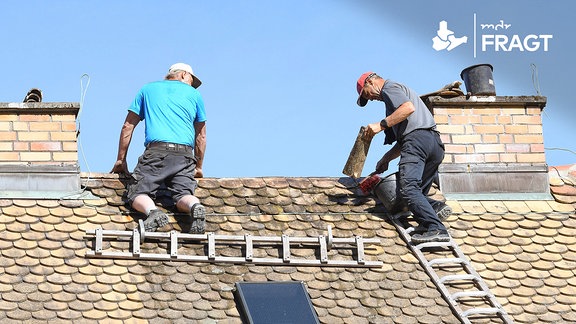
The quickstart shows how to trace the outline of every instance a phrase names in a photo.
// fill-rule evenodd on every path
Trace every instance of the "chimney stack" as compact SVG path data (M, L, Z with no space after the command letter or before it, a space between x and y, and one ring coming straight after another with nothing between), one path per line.
M428 98L427 103L433 113L446 149L445 159L439 169L440 189L448 199L465 200L469 199L480 200L545 200L552 199L549 190L548 168L545 159L541 113L546 104L546 97L538 96L479 96L444 98L437 96Z
M76 118L80 108L79 103L63 102L56 102L48 103L31 101L23 103L0 103L0 197L40 198L45 197L49 198L68 193L77 193L80 189L80 172L78 162L76 125Z

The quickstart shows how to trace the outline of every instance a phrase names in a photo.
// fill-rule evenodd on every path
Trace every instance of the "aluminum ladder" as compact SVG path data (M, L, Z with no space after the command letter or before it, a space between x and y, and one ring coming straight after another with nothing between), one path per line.
M436 286L455 314L462 323L471 323L472 318L499 318L504 323L513 323L512 319L507 313L483 280L473 267L468 259L460 249L458 245L451 237L449 242L439 242L412 244L410 233L414 232L414 227L402 223L399 219L406 219L411 213L401 213L389 217L394 225ZM476 304L464 309L465 303ZM443 272L448 274L438 274Z
M381 244L380 240L376 238L364 238L360 236L345 238L333 238L331 227L327 228L327 235L320 235L316 237L292 237L287 235L277 236L227 235L220 235L212 233L198 234L181 233L174 230L167 232L146 232L140 220L140 226L130 231L105 230L100 227L95 229L87 229L85 237L93 240L92 249L87 251L86 257L93 258L155 260L196 262L273 265L284 266L311 266L334 267L362 267L377 268L383 266L383 262L366 260L365 255L365 244ZM282 245L281 254L278 258L260 258L254 256L254 251L262 246L269 247L272 244ZM184 255L178 253L179 244L200 244L207 245L205 255ZM166 253L146 253L142 251L141 244L147 240L168 243ZM318 249L317 258L313 260L293 257L290 249L296 247ZM242 256L223 256L217 254L217 245L227 245L241 245ZM337 245L339 249L352 249L352 260L337 260L329 258L329 251ZM127 243L127 249L109 251L104 248L106 241Z

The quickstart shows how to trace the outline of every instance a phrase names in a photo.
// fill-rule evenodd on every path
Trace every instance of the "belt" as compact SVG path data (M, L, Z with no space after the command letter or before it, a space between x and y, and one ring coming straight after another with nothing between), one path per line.
M183 152L192 153L193 151L192 147L188 145L178 144L174 143L158 142L152 142L147 145L147 148L156 148L165 150L170 151Z

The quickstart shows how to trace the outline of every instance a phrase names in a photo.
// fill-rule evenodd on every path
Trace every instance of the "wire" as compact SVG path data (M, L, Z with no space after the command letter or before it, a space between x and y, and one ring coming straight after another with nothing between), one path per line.
M532 79L533 85L535 89L538 96L541 96L541 94L538 76L538 69L536 65L537 64L531 63L530 65L532 72Z
M87 160L85 154L80 136L80 121L81 115L83 108L86 95L90 82L90 76L85 73L80 78L80 107L77 118L76 125L76 133L78 146L80 150L81 155L88 172L88 182L91 177L91 171ZM84 191L87 188L83 188ZM84 85L85 80L86 84Z

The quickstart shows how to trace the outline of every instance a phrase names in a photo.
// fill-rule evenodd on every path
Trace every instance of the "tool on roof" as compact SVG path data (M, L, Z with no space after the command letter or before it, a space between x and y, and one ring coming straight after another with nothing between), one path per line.
M364 136L365 126L362 126L358 134L345 166L342 172L347 175L355 179L359 178L361 175L371 142L372 139L365 139Z

